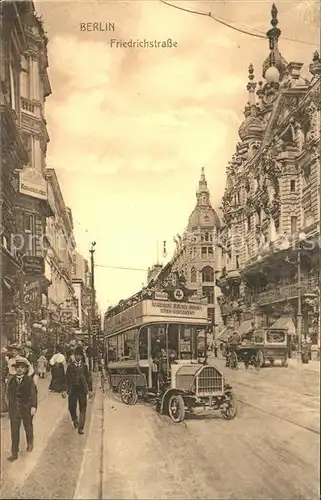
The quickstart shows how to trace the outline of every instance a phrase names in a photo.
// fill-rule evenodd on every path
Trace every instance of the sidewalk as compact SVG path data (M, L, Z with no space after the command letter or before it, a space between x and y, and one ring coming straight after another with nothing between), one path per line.
M20 452L18 461L10 463L5 459L10 453L11 440L10 437L10 426L7 414L1 417L1 480L0 485L3 486L8 482L12 482L19 476L19 481L23 481L30 473L37 463L51 435L67 412L67 406L66 399L63 399L60 394L54 393L49 393L50 375L43 379L39 379L37 384L38 390L38 410L34 418L34 424L35 446L32 454L26 453L26 441L23 426L21 426Z

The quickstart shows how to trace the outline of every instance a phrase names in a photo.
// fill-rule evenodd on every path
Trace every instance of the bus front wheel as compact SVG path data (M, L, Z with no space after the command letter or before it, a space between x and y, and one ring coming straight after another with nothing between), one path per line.
M138 400L138 396L136 388L136 385L134 381L128 378L121 381L119 388L119 392L121 400L124 404L129 405L134 405L136 404Z

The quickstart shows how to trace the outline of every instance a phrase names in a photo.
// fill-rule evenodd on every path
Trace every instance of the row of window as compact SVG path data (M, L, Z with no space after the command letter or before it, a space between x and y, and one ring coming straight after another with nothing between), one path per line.
M215 277L214 274L214 270L212 267L208 266L207 266L201 270L202 275L202 282L214 282ZM192 283L196 283L197 281L197 271L195 267L192 267L191 272L191 281Z
M309 184L310 180L311 172L311 167L309 166L302 171L302 177L303 187L304 187ZM293 193L297 192L296 191L296 180L291 178L290 183L290 191ZM234 204L240 204L240 194L239 192L234 195L233 200ZM248 193L248 188L247 191Z
M201 246L201 252L200 252L202 260L203 259L208 259L213 257L214 253L213 246L209 246L207 247L203 246L202 248ZM197 247L194 247L190 249L190 257L193 259L198 257L199 253L199 251L195 248Z

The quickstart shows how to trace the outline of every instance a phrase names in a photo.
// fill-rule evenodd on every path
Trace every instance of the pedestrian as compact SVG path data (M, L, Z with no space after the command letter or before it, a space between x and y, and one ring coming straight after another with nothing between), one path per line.
M66 373L66 383L68 398L68 404L69 412L75 428L78 428L78 434L84 434L84 428L86 415L87 401L87 394L91 399L92 393L92 377L87 364L83 362L83 355L84 355L82 347L77 346L75 350L75 360L68 365ZM77 404L79 407L79 419L77 413Z
M26 435L27 445L27 452L32 452L34 443L33 426L33 417L37 410L37 390L32 377L28 375L29 363L27 359L20 356L16 356L15 363L16 374L9 380L7 393L8 397L9 415L11 431L11 454L8 458L9 461L14 461L18 458L20 437L20 432L21 422L23 422Z
M0 363L1 363L0 370L0 383L1 397L0 404L1 414L7 413L8 409L7 401L6 396L7 383L8 375L8 369L7 348L2 346L1 350L1 354Z
M43 351L37 361L37 369L39 377L44 379L47 369L47 363L48 363L45 355L45 351Z
M52 379L49 388L50 391L60 393L64 393L66 388L65 381L65 375L66 359L64 355L62 354L62 350L61 346L57 346L55 353L50 360L51 372Z

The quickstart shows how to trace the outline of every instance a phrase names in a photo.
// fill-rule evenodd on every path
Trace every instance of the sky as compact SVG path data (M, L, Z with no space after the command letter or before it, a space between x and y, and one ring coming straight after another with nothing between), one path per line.
M162 260L163 240L167 241L167 260L171 258L174 248L173 236L183 232L196 202L195 195L202 167L204 166L214 208L219 207L225 186L225 170L238 142L238 128L244 118L243 113L247 98L248 65L253 62L257 82L262 79L262 63L269 54L268 41L243 34L222 25L208 17L188 13L165 5L158 0L108 0L68 2L57 0L35 2L37 12L43 16L48 38L49 76L53 93L46 101L45 112L50 139L46 166L56 170L66 204L72 209L77 250L89 258L90 241L96 241L95 276L98 303L102 311L135 293L146 283L148 267ZM304 62L303 75L309 77L308 68L313 52L319 45L319 8L316 0L277 1L279 27L282 31L279 48L286 60ZM243 29L250 29L265 33L270 27L271 2L257 1L172 1L180 7L207 12ZM144 49L111 47L111 38L118 40L170 40L177 42L177 47ZM80 22L115 23L116 31L85 32L80 30ZM311 44L282 40L282 36L301 40ZM114 269L110 267L132 268L133 270Z

